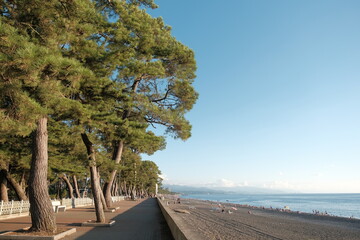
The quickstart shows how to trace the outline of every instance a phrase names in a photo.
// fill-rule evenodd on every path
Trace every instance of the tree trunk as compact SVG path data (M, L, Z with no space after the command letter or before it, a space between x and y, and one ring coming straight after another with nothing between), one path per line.
M23 200L28 200L28 197L26 195L24 190L21 186L6 170L2 170L3 173L5 174L6 178L10 185L14 190L17 196L20 201Z
M106 201L104 196L103 191L100 191L100 195L103 208L104 211L108 211L109 209L107 206ZM112 203L111 196L110 198L110 199Z
M128 191L126 183L126 181L124 181L123 184L123 190L126 196L128 196Z
M48 191L47 177L48 169L48 144L47 121L47 117L42 117L37 124L37 129L33 133L33 144L32 151L33 149L32 158L28 185L29 191L30 211L32 223L30 230L40 232L38 231L50 232L55 233L57 228L56 224L53 209Z
M100 195L103 208L104 211L108 211L109 210L107 206L106 201L104 196L103 191L100 191ZM100 172L98 167L97 169L99 182L100 184L100 178L101 180L100 176ZM101 190L101 185L100 188ZM110 199L111 201L111 196Z
M73 174L72 178L76 194L77 199L78 198L81 198L80 192L79 191L77 179L75 174L74 176Z
M96 166L95 149L94 150L93 144L85 133L83 133L82 135L81 133L82 139L86 147L90 162L91 186L94 199L96 216L96 222L105 223L105 216L103 206L101 199L101 190L100 183Z
M111 190L117 171L115 168L111 173L109 179L105 184L104 189L104 194L107 206L110 207L112 202L111 199ZM124 145L124 141L120 140L118 144L114 144L114 149L113 160L115 161L116 165L120 163L122 154L123 152ZM138 87L140 82L143 79L139 78L134 81L131 88L133 93L136 93ZM129 118L131 111L131 109L125 109L124 114L123 112L122 118L123 120Z
M101 197L101 190L97 173L96 166L92 166L90 167L91 177L91 183L94 200L95 205L96 217L96 222L103 223L105 223L105 217L102 200Z
M73 189L73 188L69 180L66 176L66 175L63 174L61 177L66 184L67 185L68 193L69 198L73 199L74 198Z
M8 197L8 193L7 182L6 176L3 172L2 170L0 173L0 201L8 202L9 201Z
M132 200L135 200L136 194L135 185L130 185L129 189L130 187L130 196Z
M118 195L118 183L116 180L113 185L112 192L112 196L114 196Z
M111 207L112 202L111 199L111 189L114 182L115 177L117 172L117 169L115 169L110 173L109 180L105 182L104 189L104 195L107 207ZM120 163L123 151L124 145L124 141L122 140L120 140L118 145L115 148L113 156L113 160L114 160L116 165L118 165Z
M122 188L122 192L123 190L124 195L127 195L127 190L126 181L123 181Z
M58 181L56 185L56 191L57 189L56 193L57 191L56 199L61 199L61 181Z
M25 173L25 169L22 174L21 179L19 184L22 189L25 189L26 187Z
M136 198L136 194L137 196L135 185L132 190L132 199L135 200Z
M122 195L121 192L121 184L120 173L118 176L117 183L116 191L117 189L116 194L117 196L121 196Z

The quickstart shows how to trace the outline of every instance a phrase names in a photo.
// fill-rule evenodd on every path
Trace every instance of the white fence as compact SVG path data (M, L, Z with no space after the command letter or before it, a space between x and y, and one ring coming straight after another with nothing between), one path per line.
M0 206L0 216L2 215L6 215L19 214L29 212L30 205L29 201L11 201L7 202L1 201Z
M125 200L125 197L123 196L112 196L112 202L116 202L120 201Z
M7 202L1 201L0 204L0 216L12 215L17 214L25 213L29 212L30 205L29 201L11 201ZM66 198L68 199L62 199L61 201L61 205L64 205L68 208L74 208L82 206L94 205L94 203L93 199L89 198L76 198L72 199ZM124 200L124 196L113 196L112 199L113 202L116 202ZM54 201L59 201L57 200L51 200Z
M93 199L89 198L76 198L72 199L68 198L65 198L61 200L61 205L65 205L68 208L75 208L81 206L93 205L94 204Z
M77 206L81 206L94 205L94 200L90 198L75 198L74 201L75 207Z
M67 198L61 200L61 205L65 205L68 208L75 208L81 206L94 205L94 200L90 198L75 198L73 199ZM112 198L112 202L116 202L121 201L125 199L124 196L114 196L110 198Z

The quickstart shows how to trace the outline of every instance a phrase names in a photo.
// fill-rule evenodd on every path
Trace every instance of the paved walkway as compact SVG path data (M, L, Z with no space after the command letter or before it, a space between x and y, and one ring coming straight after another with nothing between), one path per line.
M87 207L73 209L69 209L65 212L56 213L56 219L59 227L75 227L77 231L76 233L64 239L95 240L105 239L110 240L114 239L121 240L173 240L173 238L164 218L160 210L156 199L144 199L146 200L134 201L121 201L114 204L114 207L121 207L113 213L106 213L106 218L115 220L117 222L111 227L84 227L80 226L81 223L91 219L95 220L95 213L93 208ZM18 229L31 226L31 222L30 217L22 217L18 218L10 219L0 221L0 232Z

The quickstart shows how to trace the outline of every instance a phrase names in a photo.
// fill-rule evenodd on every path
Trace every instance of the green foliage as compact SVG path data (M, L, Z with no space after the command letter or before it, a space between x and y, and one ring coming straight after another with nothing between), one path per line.
M66 173L70 174L81 175L87 171L87 157L86 153L85 148L82 144L80 134L66 122L50 120L48 125L49 135L49 158L50 160L49 165L50 169L49 173L50 175L54 174L55 179L58 174Z
M122 181L126 182L128 186L135 186L137 189L146 191L149 194L155 194L156 184L161 185L162 179L158 176L160 176L161 172L158 167L154 162L146 160L147 161L142 161L140 156L132 151L128 148L124 151L124 155L123 168L121 174Z
M5 135L7 136L3 136L6 140L0 142L0 169L6 169L11 168L11 172L22 173L24 169L26 171L30 170L31 148L31 137L26 137L10 135Z
M140 160L139 153L153 154L155 151L165 149L165 136L156 136L148 127L159 124L165 126L167 134L185 140L191 136L191 126L184 116L194 105L198 96L192 84L195 78L196 64L193 51L175 39L171 34L171 28L165 24L162 18L153 18L146 11L157 7L153 0L138 0L116 1L98 0L94 1L84 0L45 1L33 0L0 1L0 161L5 164L9 163L27 169L30 158L31 140L29 136L36 126L36 122L40 117L47 116L49 120L49 153L51 178L55 179L57 174L83 174L89 164L86 150L79 135L85 132L95 146L97 163L104 175L115 169L121 170L124 179L152 192L156 183L160 183L158 176L160 172L155 163ZM114 164L111 158L120 141L126 143L122 166Z

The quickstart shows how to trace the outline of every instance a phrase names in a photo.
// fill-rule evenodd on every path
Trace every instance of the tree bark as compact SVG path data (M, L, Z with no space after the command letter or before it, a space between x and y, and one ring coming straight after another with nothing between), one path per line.
M76 175L73 175L72 178L75 190L76 196L77 198L81 198L80 192L78 187L78 183L77 180Z
M21 179L19 184L22 189L25 189L26 187L25 173L25 169L22 174Z
M3 172L2 170L0 173L0 201L8 202L9 201L8 194L7 181L6 176Z
M114 182L115 177L117 172L117 169L115 169L110 173L109 180L105 182L104 189L104 195L107 207L111 207L112 202L111 199L111 189ZM113 156L113 160L114 160L116 165L120 163L123 151L124 145L124 141L120 139L119 143L115 149Z
M96 222L105 223L105 216L103 206L101 199L101 191L100 182L98 176L99 176L97 171L95 154L95 150L93 144L85 133L83 133L82 135L81 133L82 139L87 149L87 151L90 163L91 185L94 199L96 216Z
M58 181L56 185L56 191L57 189L56 193L57 191L56 197L57 199L61 199L62 197L61 196L62 188L61 190L61 185L62 185L60 181Z
M103 191L100 190L100 195L103 208L104 211L108 211L109 210L107 206L106 201L104 196ZM97 169L99 182L100 184L100 178L101 180L100 176L100 172L98 167ZM101 190L101 185L100 188Z
M107 206L106 201L104 196L103 191L100 190L100 195L103 208L104 211L108 211L109 210ZM110 198L111 200L111 197Z
M61 177L66 184L67 185L68 193L69 198L73 199L74 198L73 189L73 188L69 180L66 176L66 175L63 174Z
M107 207L111 207L111 202L112 204L111 197L111 190L117 171L115 168L111 173L109 179L105 184L104 189L104 195ZM120 162L123 151L124 145L124 140L121 139L116 147L116 145L115 144L114 148L113 161L114 159L117 166ZM133 93L136 93L137 89L142 78L140 78L135 80L131 88ZM126 109L123 113L122 118L123 120L129 118L131 111L131 109Z
M112 196L114 196L118 195L118 182L116 181L115 180L113 185L112 192Z
M124 195L128 195L127 184L126 186L126 181L124 181L123 184L123 192L126 194Z
M33 133L33 144L32 151L33 149L32 158L29 179L29 193L30 209L32 224L30 231L56 232L57 227L56 225L53 208L51 202L48 192L47 175L48 171L48 144L47 121L47 117L43 117L39 119L37 125L37 129Z
M131 199L134 200L136 199L136 195L137 195L136 191L136 187L134 185L132 188L131 195Z
M5 176L10 185L14 190L17 196L20 201L23 200L28 200L28 197L26 195L24 190L21 186L6 170L1 170Z
M98 177L97 173L96 166L92 166L90 167L91 179L91 183L94 200L95 206L96 218L96 222L103 223L105 223L105 217L102 200L101 197L101 191Z

